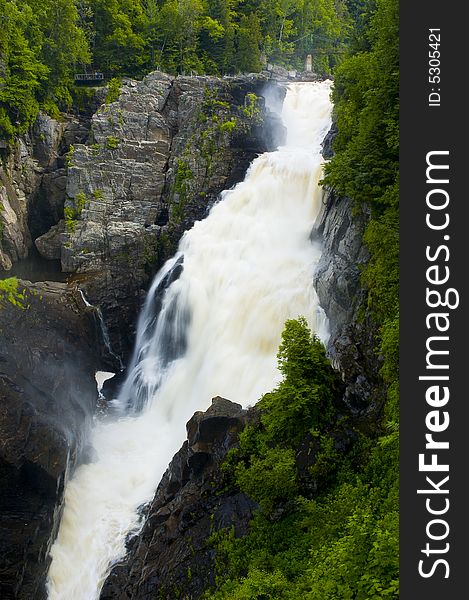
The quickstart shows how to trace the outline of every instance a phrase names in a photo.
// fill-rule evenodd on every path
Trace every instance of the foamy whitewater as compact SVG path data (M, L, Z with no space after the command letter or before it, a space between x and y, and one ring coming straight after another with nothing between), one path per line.
M290 84L281 115L288 132L287 145L254 160L244 182L224 194L205 220L198 222L183 237L178 252L155 279L140 319L135 352L123 390L116 404L122 415L119 419L98 421L93 432L94 462L79 467L66 487L64 511L57 539L52 548L48 584L49 600L96 600L112 564L125 555L125 539L141 527L138 509L151 500L158 484L171 459L186 438L185 425L196 410L207 410L213 397L219 395L246 406L253 404L280 381L276 357L285 320L303 315L323 340L327 337L327 324L312 285L313 272L320 256L320 247L311 243L310 235L321 207L322 191L318 184L322 172L321 143L330 126L331 104L329 98L331 82ZM157 301L162 285L182 264L183 269Z

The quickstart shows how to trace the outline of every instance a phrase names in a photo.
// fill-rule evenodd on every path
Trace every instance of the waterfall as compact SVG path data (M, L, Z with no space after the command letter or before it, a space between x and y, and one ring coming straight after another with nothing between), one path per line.
M96 600L111 566L125 555L125 540L142 526L139 509L151 500L164 471L185 438L185 424L196 410L205 410L217 394L248 407L279 382L276 356L285 320L304 314L313 330L326 339L327 323L312 284L313 273L321 252L318 242L311 242L310 235L321 207L322 191L318 183L322 173L321 143L330 125L330 81L318 83L290 84L281 114L288 133L286 145L254 160L243 182L223 194L206 219L197 223L182 238L177 255L168 262L154 281L140 318L135 351L127 379L115 404L117 417L99 420L91 435L95 461L80 466L66 486L64 510L57 539L51 550L52 561L48 581L49 600Z

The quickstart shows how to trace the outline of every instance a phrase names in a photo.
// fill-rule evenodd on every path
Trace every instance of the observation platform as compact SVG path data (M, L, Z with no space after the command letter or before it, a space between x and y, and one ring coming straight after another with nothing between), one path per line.
M74 76L74 81L75 85L96 85L103 84L106 80L104 73L95 71L97 72L85 73L76 73Z

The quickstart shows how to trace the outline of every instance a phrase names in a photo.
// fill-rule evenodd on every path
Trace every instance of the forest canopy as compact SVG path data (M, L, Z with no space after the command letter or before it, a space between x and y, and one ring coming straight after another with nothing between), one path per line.
M367 2L361 0L0 0L0 137L7 137L27 129L34 121L40 109L53 115L70 108L73 102L74 74L98 71L104 73L107 79L126 76L139 78L156 69L173 74L186 73L219 75L246 72L258 72L269 62L292 68L303 68L307 54L313 54L313 70L321 74L329 73L340 60Z

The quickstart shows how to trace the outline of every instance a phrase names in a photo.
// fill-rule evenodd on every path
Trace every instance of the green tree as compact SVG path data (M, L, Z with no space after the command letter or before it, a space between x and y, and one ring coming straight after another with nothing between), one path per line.
M317 336L312 335L304 318L300 316L299 320L291 320L286 323L278 356L279 369L285 378L275 391L265 395L259 404L260 408L267 411L268 417L262 421L271 439L299 442L311 430L318 430L333 417L333 400L338 390L337 377L326 356L324 347Z
M202 28L202 20L204 8L201 0L169 0L162 7L159 18L159 27L161 43L160 50L161 62L164 68L174 73L191 72L202 73L204 69L202 60L199 55L199 34Z
M24 302L26 299L25 291L19 289L19 280L15 277L0 280L0 311L8 303L21 309L25 308Z
M0 0L0 76L0 136L10 137L17 131L24 131L35 119L39 110L37 95L42 83L48 75L49 70L37 57L40 40L33 46L28 40L27 33L35 21L33 11L28 5L24 5L20 8L17 4L9 0Z
M93 55L95 66L111 75L120 75L139 76L145 73L149 60L148 44L145 38L149 30L149 22L140 0L90 0L92 13L94 37Z
M242 15L236 37L237 49L235 56L235 69L242 72L257 72L262 68L260 43L261 45L261 37L260 20L256 14Z
M41 62L47 66L48 74L41 87L40 100L46 109L56 105L62 108L69 108L72 101L69 89L73 82L73 77L76 65L84 65L90 62L90 55L85 33L79 26L79 17L75 4L69 0L25 0L34 13L34 29L30 33L31 38L37 40L37 45Z

